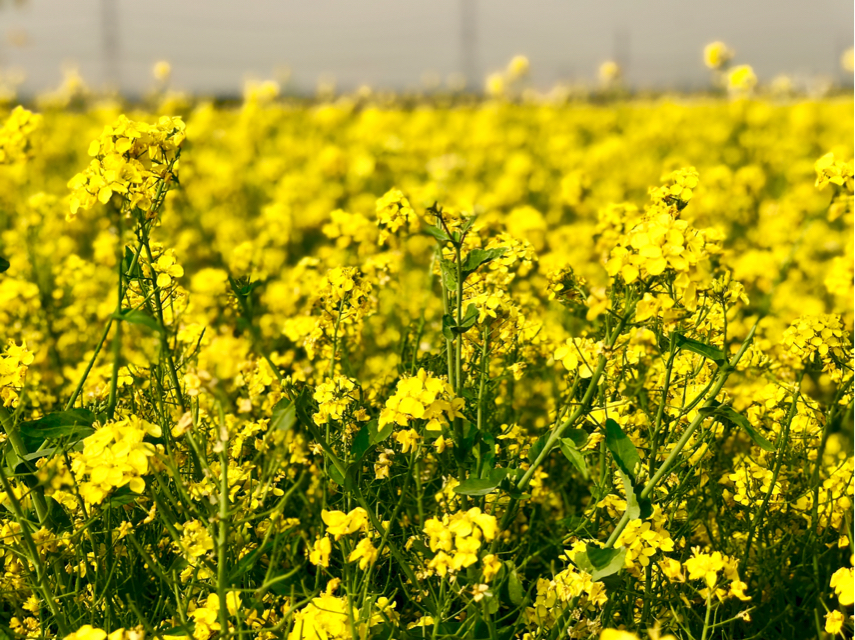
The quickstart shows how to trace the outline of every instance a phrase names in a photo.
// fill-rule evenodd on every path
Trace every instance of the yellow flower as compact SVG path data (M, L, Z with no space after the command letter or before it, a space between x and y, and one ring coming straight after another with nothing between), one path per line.
M757 84L757 78L752 68L748 65L739 65L731 70L728 76L728 89L735 94L749 94Z
M315 541L309 554L309 562L317 566L329 567L329 560L332 548L329 536L323 536Z
M359 530L366 531L368 526L367 513L362 507L357 507L346 514L341 511L336 511L322 510L322 519L327 526L328 533L334 536L336 540L345 535L351 534Z
M488 583L492 581L492 580L502 567L501 563L495 554L487 554L482 559L482 573L484 581Z
M75 632L65 636L64 640L103 640L107 637L107 633L101 629L95 628L88 624L82 626Z
M198 520L192 520L179 527L182 532L181 541L181 547L188 558L197 558L202 556L213 550L214 546L213 540L203 523Z
M833 635L841 632L846 617L838 610L828 611L825 617L825 631Z
M418 219L408 200L399 189L393 188L376 201L376 207L377 223L381 230L378 243L383 245L391 235L396 234L401 230L408 231L414 230L418 223Z
M369 565L374 563L378 556L378 551L373 545L369 538L363 538L356 546L352 552L348 555L348 562L353 562L358 561L360 570L365 570Z
M837 570L832 576L830 581L830 585L838 597L840 605L845 607L852 606L855 601L855 571L851 568L844 567Z
M636 634L624 630L610 629L605 629L601 632L599 640L640 640Z
M152 69L152 73L155 79L161 82L167 82L171 74L171 66L169 62L164 60L156 62Z
M615 61L609 60L601 64L598 71L601 82L605 84L609 84L614 82L620 78L622 72L620 66Z
M707 44L704 50L704 61L707 67L711 69L721 69L733 56L733 51L728 48L723 42L718 41Z
M402 452L406 453L416 448L420 439L419 435L415 430L411 429L405 431L401 431L394 434L394 437L397 442L402 445Z
M510 61L507 68L507 75L512 80L521 78L528 74L530 66L528 58L522 55L515 55Z

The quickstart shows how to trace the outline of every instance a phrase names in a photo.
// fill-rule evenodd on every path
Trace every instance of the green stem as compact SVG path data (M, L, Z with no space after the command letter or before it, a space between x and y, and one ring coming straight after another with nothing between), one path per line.
M175 394L182 412L186 412L186 406L178 377L177 370L167 336L168 330L164 317L163 311L163 307L158 289L155 282L155 294L153 297L156 314L162 330L159 333L161 345L167 364L167 370L175 390ZM142 240L149 262L150 267L153 271L155 261L150 246L149 238L145 225L142 228Z
M12 512L19 526L24 543L30 556L30 560L36 571L36 581L46 603L58 625L60 632L63 636L69 633L69 626L64 614L61 614L47 577L47 573L31 534L29 521L24 518L22 507L0 463L0 482L7 495Z
M707 416L699 411L694 419L686 429L672 451L640 493L640 499L647 499L658 484L670 469L693 434ZM753 339L759 322L759 318L752 327L748 335L732 361L721 368L712 390L709 394L705 407L712 407L715 400L730 375L748 348ZM630 521L628 510L623 515L606 543L605 548L613 547L620 534Z
M776 459L771 482L757 513L751 522L747 538L744 556L746 564L749 560L751 547L756 530L761 525L783 463L784 451L788 441L790 428L797 411L803 375L802 371L798 376L796 387L793 393L791 406L782 431L776 443Z
M220 427L218 438L220 465L220 486L218 524L217 559L217 590L219 601L219 617L221 636L224 637L228 630L227 586L228 576L228 561L227 563L229 517L228 490L228 431L225 421L222 405L219 405Z

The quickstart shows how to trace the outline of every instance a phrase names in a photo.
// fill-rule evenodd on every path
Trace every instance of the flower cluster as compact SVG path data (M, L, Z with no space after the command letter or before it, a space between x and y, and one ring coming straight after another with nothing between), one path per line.
M42 116L31 112L18 105L12 112L0 131L0 165L11 164L25 159L29 153L33 133L42 126Z
M423 530L428 537L429 549L436 554L427 564L428 571L444 577L449 571L457 572L478 562L478 553L483 541L490 541L495 538L498 528L495 517L482 512L479 507L473 507L468 510L458 512L452 515L445 515L441 518L433 517L426 521ZM492 571L492 558L485 557L484 561L488 571Z
M463 399L456 397L452 388L446 380L433 376L421 368L415 376L402 378L397 384L394 394L387 400L379 418L380 427L392 423L403 427L416 420L426 420L425 428L429 431L438 431L451 420L461 415L460 410L464 404Z
M178 151L185 138L185 126L181 118L164 116L154 124L132 121L123 115L114 124L106 126L100 137L90 143L89 154L93 158L88 167L69 181L68 186L72 191L70 202L70 214L73 218L80 208L90 209L98 202L106 204L116 192L126 200L128 213L138 209L148 214L162 194L163 185L176 179Z
M114 490L127 485L131 491L138 494L145 491L145 482L143 478L151 469L151 457L155 455L156 446L143 440L147 436L158 438L162 435L160 427L135 416L130 417L103 425L92 434L83 440L83 451L72 458L72 471L79 480L79 491L82 498L89 504L99 504Z
M319 404L318 412L313 415L314 422L319 425L326 424L331 420L340 421L348 407L354 403L357 386L357 382L345 376L338 375L317 386L313 397Z
M791 355L804 362L810 362L814 357L818 357L826 370L834 369L838 363L847 363L851 358L851 344L848 331L846 331L839 316L831 314L825 314L816 316L802 316L785 330L782 340L784 346Z
M650 519L645 520L639 519L631 520L616 541L616 546L626 547L625 565L629 568L639 565L644 568L651 562L651 558L659 552L670 552L675 550L674 542L664 526L667 519L657 505Z
M377 224L380 229L378 244L385 244L389 237L396 234L403 229L406 232L414 230L418 223L418 218L408 200L400 190L393 188L376 201L376 209Z
M23 386L28 367L34 361L35 355L28 350L25 342L20 346L10 340L0 357L0 399L4 407L16 407L19 400L19 391Z
M743 601L751 599L744 593L748 585L740 580L738 572L738 561L715 551L710 554L701 552L699 548L693 548L693 556L685 560L683 564L688 573L688 580L703 580L706 585L719 600L729 597L735 597ZM728 591L724 591L723 586L725 582L731 582ZM706 597L707 591L703 588L701 595Z

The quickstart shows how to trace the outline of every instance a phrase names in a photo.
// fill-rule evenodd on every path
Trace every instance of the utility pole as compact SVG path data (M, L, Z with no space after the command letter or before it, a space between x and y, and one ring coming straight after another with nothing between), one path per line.
M460 12L460 41L461 70L469 87L477 88L478 80L478 74L476 54L477 44L477 11L476 0L459 0Z
M105 83L112 89L120 89L121 84L119 58L118 35L118 12L115 0L101 0L102 53Z

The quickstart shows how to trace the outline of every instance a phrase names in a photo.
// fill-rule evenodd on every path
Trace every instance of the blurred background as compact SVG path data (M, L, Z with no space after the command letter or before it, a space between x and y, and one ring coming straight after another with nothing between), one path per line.
M599 64L610 59L620 64L624 85L632 89L689 90L709 86L709 72L703 61L703 45L721 39L735 51L735 61L751 65L762 83L784 74L804 87L851 86L852 76L840 59L853 44L853 0L718 0L714 2L687 2L683 0L525 0L433 0L427 3L396 0L305 0L301 2L285 0L184 0L76 0L70 3L53 0L0 1L0 76L24 97L61 85L64 70L77 69L85 82L95 88L117 88L131 97L153 88L152 67L160 59L171 63L170 87L189 92L227 97L239 95L247 78L274 79L289 93L312 94L321 86L347 92L362 85L399 91L440 88L482 90L488 74L503 69L512 55L525 54L531 64L529 83L542 90L559 81L581 85L596 82Z

